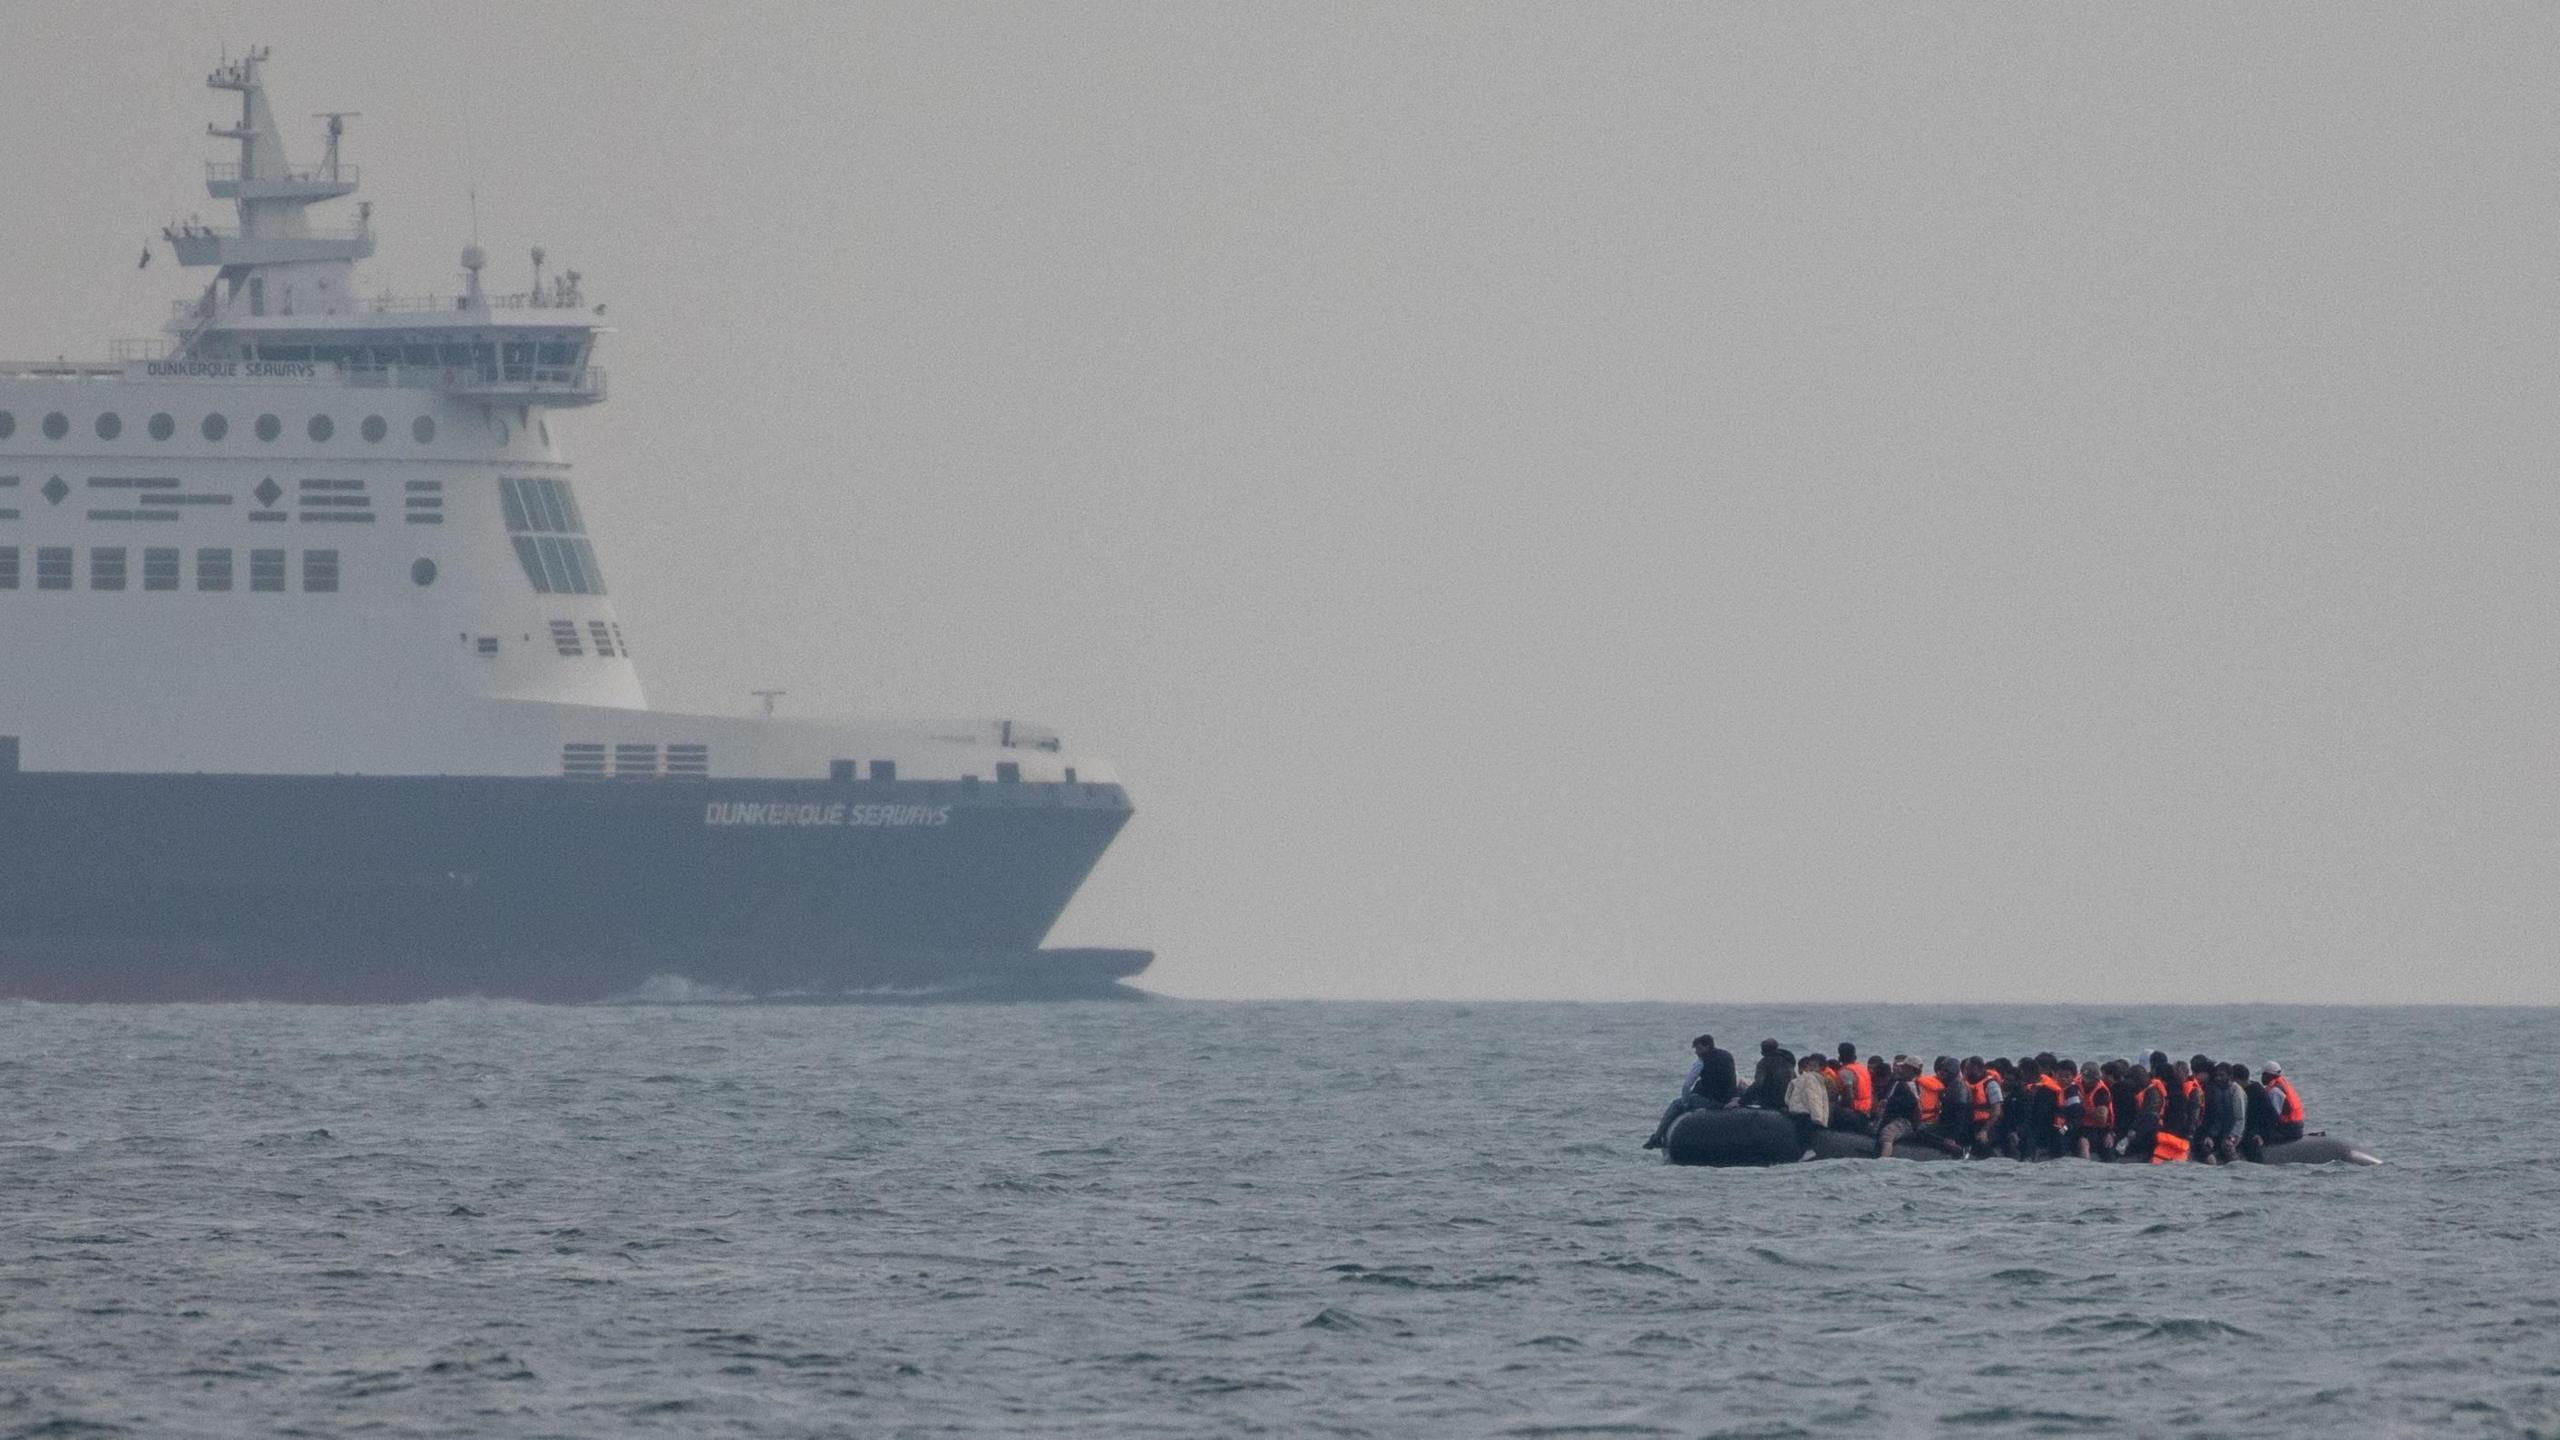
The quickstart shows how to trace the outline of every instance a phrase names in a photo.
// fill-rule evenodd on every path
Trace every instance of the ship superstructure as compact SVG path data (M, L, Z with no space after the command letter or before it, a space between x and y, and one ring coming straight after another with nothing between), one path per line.
M210 127L238 156L207 166L209 196L235 204L236 227L181 221L163 232L171 253L212 278L174 306L166 340L101 362L0 365L0 773L0 993L41 996L367 998L471 992L569 998L615 995L663 974L741 992L1070 991L1135 972L1145 952L1040 952L1039 941L1130 812L1117 777L1043 728L1016 721L848 724L651 710L594 531L552 419L606 399L598 316L575 270L545 274L538 249L528 291L491 294L475 244L454 294L411 299L362 292L356 267L375 247L368 209L343 226L316 223L314 209L352 198L361 176L340 154L345 116L331 116L319 165L290 164L253 50L208 77L238 100L238 122Z

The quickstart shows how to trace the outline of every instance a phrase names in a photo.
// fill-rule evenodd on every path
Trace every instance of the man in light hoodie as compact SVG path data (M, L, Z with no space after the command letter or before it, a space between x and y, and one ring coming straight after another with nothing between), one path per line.
M1812 1132L1828 1127L1830 1114L1830 1092L1822 1074L1820 1056L1809 1053L1798 1064L1796 1075L1788 1082L1783 1099L1783 1109L1795 1126L1798 1144L1809 1145Z

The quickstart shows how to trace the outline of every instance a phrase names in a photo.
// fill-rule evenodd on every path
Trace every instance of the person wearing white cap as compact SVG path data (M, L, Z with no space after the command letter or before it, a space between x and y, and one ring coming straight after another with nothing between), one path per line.
M2281 1063L2271 1060L2262 1067L2261 1079L2274 1115L2269 1137L2271 1142L2299 1140L2306 1134L2307 1113L2299 1093L2284 1075Z

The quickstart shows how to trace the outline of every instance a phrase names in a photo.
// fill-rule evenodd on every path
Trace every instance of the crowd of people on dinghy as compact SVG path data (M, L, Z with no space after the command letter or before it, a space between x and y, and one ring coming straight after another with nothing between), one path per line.
M2253 1080L2249 1065L2197 1055L2180 1062L2155 1049L2146 1060L2077 1061L2044 1051L2020 1060L1940 1056L1925 1065L1910 1055L1860 1057L1857 1045L1842 1041L1834 1054L1796 1055L1771 1038L1761 1041L1759 1062L1748 1085L1740 1083L1733 1056L1703 1033L1691 1042L1696 1061L1644 1148L1661 1149L1674 1122L1692 1110L1758 1108L1783 1113L1794 1122L1801 1142L1823 1129L1873 1137L1879 1157L1892 1157L1898 1147L1931 1147L1951 1157L2038 1160L2068 1157L2142 1162L2223 1164L2262 1158L2266 1146L2304 1138L2308 1114L2301 1094L2276 1060L2261 1063Z

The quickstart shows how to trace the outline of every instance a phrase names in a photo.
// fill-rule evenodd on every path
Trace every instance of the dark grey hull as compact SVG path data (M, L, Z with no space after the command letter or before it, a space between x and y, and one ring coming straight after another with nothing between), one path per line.
M473 995L567 1002L660 994L814 999L1002 998L1132 993L1117 984L1149 963L1147 951L1040 951L1042 939L1131 812L1119 786L873 782L58 774L0 774L0 996L62 1001L275 999L365 1002Z

